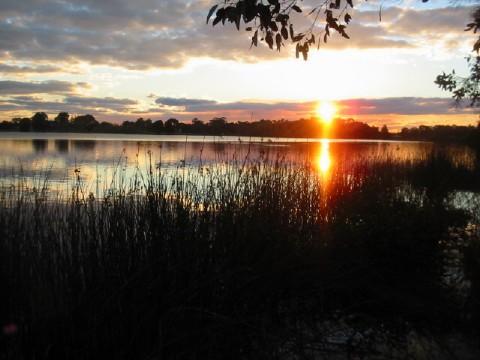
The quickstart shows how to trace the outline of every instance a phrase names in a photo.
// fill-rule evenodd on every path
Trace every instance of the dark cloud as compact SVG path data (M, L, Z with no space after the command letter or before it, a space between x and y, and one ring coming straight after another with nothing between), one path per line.
M100 98L92 97L66 97L63 102L70 105L75 105L95 107L112 108L118 108L119 106L123 109L132 106L136 105L139 103L137 100L127 99L118 99L111 97Z
M211 107L217 104L217 102L213 100L193 99L182 98L160 97L155 100L155 103L161 106L186 107L197 107L204 106Z
M7 74L39 74L52 73L61 72L65 70L58 66L47 65L33 66L22 66L3 64L0 63L0 73Z
M23 82L17 81L5 80L0 82L0 95L8 95L31 94L51 93L52 94L71 94L76 92L79 86L84 88L86 85L85 83L81 83L77 84L66 81L54 80L34 82Z
M451 114L473 113L474 109L463 107L454 108L452 99L448 98L429 98L407 97L399 97L395 98L371 99L353 99L337 101L335 103L341 108L340 112L342 116L371 115L389 114L404 115ZM252 102L242 101L238 102L220 103L210 100L186 99L182 98L159 98L156 102L168 106L180 107L183 109L178 113L191 113L195 114L216 112L220 113L225 112L240 112L260 114L268 116L268 114L289 113L296 119L307 113L312 113L317 105L317 101L297 102L278 102L272 103Z
M473 113L474 109L466 107L455 107L452 98L428 98L406 97L401 97L397 98L371 99L354 99L339 101L336 103L342 107L342 114L351 116L360 115L397 114L395 115L422 115L455 113L459 114L466 113Z

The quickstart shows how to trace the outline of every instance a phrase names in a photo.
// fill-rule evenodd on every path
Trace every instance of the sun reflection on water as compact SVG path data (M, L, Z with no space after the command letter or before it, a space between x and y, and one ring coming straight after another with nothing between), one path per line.
M328 172L331 166L331 159L329 151L329 145L330 141L326 139L322 139L321 144L320 153L318 159L318 167L321 173L324 175L328 174Z

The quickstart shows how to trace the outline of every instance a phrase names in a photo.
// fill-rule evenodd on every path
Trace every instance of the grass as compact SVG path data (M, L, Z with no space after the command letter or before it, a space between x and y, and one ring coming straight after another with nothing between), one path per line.
M449 165L435 157L422 164L358 161L347 169L335 168L324 177L308 162L302 167L290 165L285 159L241 159L192 169L181 166L171 172L151 164L127 179L119 172L99 200L86 190L79 171L76 185L68 198L44 196L49 184L34 192L19 183L3 191L0 202L0 256L2 300L0 317L4 322L1 359L272 359L344 356L406 357L411 349L406 345L413 331L431 338L466 323L460 316L455 287L444 281L448 247L453 245L455 229L464 229L473 214L454 208L451 198L454 186L426 182L425 172ZM478 300L478 237L476 245L467 245L468 271ZM450 167L449 171L467 171Z

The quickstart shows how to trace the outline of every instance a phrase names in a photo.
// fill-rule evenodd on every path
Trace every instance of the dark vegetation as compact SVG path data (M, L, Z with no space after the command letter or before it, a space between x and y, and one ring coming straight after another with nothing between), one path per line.
M196 168L180 167L171 171L151 166L126 180L120 175L98 200L84 190L80 170L76 170L77 182L68 199L48 197L48 180L34 189L26 187L19 176L18 183L2 190L0 201L0 259L2 299L0 317L5 324L0 353L3 359L259 359L352 357L409 358L443 356L448 359L458 354L446 339L453 334L461 334L462 340L479 335L480 242L479 171L449 161L443 154L432 154L427 161L416 163L396 163L366 159L346 168L332 168L328 176L320 174L313 164L307 162L301 167L289 165L282 157L232 160L216 165L203 164ZM456 208L453 195L458 187L472 194L466 207Z
M478 147L480 143L480 127L448 125L424 126L403 129L398 133L390 133L386 125L380 128L350 119L334 119L332 126L325 127L317 118L301 119L296 121L278 120L265 120L246 122L228 122L225 117L215 118L205 122L195 118L189 123L181 122L173 118L164 121L139 118L135 121L125 121L120 125L104 122L98 122L93 115L82 115L71 118L67 112L61 112L53 121L49 121L47 114L37 112L30 118L17 118L0 123L0 131L41 132L67 132L100 133L143 134L179 134L237 136L276 137L317 138L323 137L349 139L382 139L460 142L467 143Z

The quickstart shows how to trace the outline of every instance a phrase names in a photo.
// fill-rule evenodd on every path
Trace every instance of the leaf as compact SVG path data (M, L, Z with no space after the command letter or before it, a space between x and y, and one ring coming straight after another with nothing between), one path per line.
M214 26L222 20L222 17L221 17L217 15L212 24L212 26Z
M351 15L347 13L344 18L345 23L346 23L348 24L351 20L352 19Z
M306 15L309 16L310 15L317 10L317 7L315 7Z
M303 39L305 35L301 33L297 35L292 38L292 40L293 42L297 42Z
M238 12L236 14L235 20L235 24L238 31L240 30L240 26L241 14L242 13Z
M272 11L272 14L278 14L280 12L281 8L280 4L278 2L274 7Z
M278 28L276 22L272 20L269 25L272 30L276 32L278 31Z
M282 43L282 38L279 32L278 34L277 32L276 37L276 42L277 50L280 51Z
M478 53L480 49L480 39L478 40L477 40L473 47L473 51L476 51Z
M292 38L293 40L294 34L293 25L291 24L290 23L289 30L290 34L290 38Z
M297 60L299 57L299 53L300 53L302 49L300 48L302 48L300 44L298 43L297 42L296 49L296 56Z
M217 8L218 7L218 3L217 5L214 5L209 11L207 17L206 23L208 24L210 18L213 14Z
M281 34L284 39L287 40L288 38L288 31L285 26L282 26L281 30Z
M257 47L258 41L258 31L257 29L252 37L252 43L250 47L250 49L252 45L253 46Z
M348 4L351 8L353 8L353 4L352 0L346 0Z
M329 34L325 33L324 38L324 42L327 43L327 39L328 35Z
M273 49L273 42L274 44L272 33L271 31L268 31L266 36L265 39L265 40L268 45L270 49Z
M299 13L303 12L302 11L301 8L296 5L293 5L292 8L293 10Z
M252 27L248 27L244 30L248 31L252 31Z
M308 55L309 47L307 42L302 48L302 52L303 58L306 62L308 59Z

